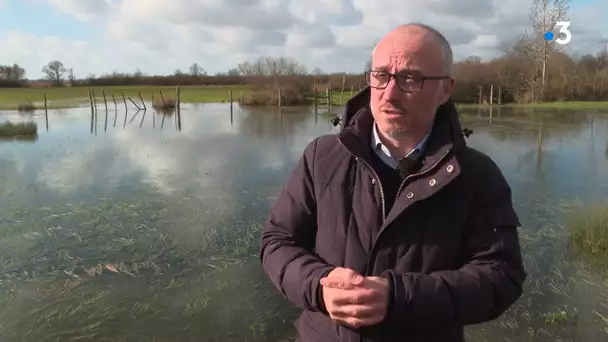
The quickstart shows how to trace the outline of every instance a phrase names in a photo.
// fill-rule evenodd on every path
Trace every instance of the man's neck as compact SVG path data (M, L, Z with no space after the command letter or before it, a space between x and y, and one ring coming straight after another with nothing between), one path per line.
M421 133L413 133L403 134L399 136L391 136L383 132L376 126L377 131L380 139L384 145L388 148L392 155L395 159L399 159L409 154L424 138L429 132L425 131Z

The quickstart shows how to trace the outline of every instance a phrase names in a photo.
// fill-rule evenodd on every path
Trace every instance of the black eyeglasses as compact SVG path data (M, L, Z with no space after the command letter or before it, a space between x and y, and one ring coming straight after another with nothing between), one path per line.
M423 87L425 81L430 80L434 80L451 79L451 76L425 76L417 71L413 70L411 71L404 71L393 74L385 71L369 71L365 73L366 81L370 87L378 89L385 89L388 85L391 78L394 78L399 89L405 92L413 92L420 91Z

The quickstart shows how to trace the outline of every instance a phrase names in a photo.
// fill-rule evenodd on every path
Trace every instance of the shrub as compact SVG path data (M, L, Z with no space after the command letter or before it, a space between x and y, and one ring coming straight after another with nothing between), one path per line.
M604 268L608 266L608 203L598 203L582 209L578 210L572 214L568 221L568 227L573 248L577 254L581 255L591 263Z
M37 135L37 124L33 122L18 123L14 124L10 122L6 122L0 125L0 137L10 137L30 135Z

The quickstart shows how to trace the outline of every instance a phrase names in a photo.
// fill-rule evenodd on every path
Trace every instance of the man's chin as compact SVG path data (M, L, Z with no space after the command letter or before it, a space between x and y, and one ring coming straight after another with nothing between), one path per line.
M396 137L397 136L405 134L409 131L409 125L408 125L401 120L388 120L384 130L383 131L390 136Z
M400 130L394 129L396 130L390 130L387 132L386 133L389 137L394 138L399 138L404 137L408 135L408 131L404 130Z

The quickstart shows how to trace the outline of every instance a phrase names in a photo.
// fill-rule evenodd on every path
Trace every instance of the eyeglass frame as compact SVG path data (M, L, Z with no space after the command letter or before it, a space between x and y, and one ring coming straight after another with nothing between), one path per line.
M406 92L417 92L422 90L424 86L425 81L430 80L435 80L452 79L452 76L447 75L445 76L425 76L420 72L416 70L406 70L400 71L396 73L391 73L386 71L380 70L370 70L365 72L366 83L371 87L375 89L386 89L391 80L394 79L397 86L401 91ZM403 89L400 84L397 80L396 76L405 75L414 75L418 76L421 80L419 89L413 90L410 89L406 90ZM370 84L370 78L372 72L385 74L389 77L388 80L383 87L375 87Z

